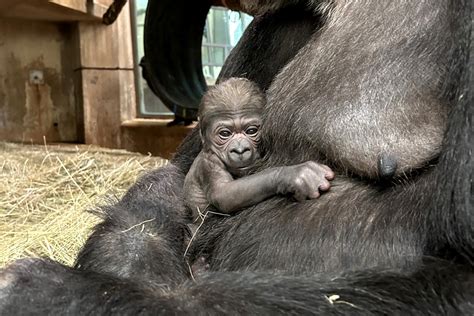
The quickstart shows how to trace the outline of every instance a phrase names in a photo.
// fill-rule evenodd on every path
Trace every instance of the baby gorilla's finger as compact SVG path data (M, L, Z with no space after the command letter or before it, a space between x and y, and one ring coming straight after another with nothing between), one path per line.
M319 190L315 190L311 192L308 196L309 199L316 199L320 197L320 193Z
M325 178L328 180L333 180L335 177L335 173L330 169L328 170L326 170L325 174Z
M323 164L319 164L319 166L324 172L324 177L328 180L333 180L335 178L335 174L333 170L329 167L328 166Z
M319 188L320 191L327 191L329 190L331 185L330 185L329 181L326 180L322 180L321 183L318 188Z
M294 194L294 198L299 202L305 201L307 199L307 195L303 192L300 190L296 190L296 192Z
M306 198L309 199L315 199L320 197L320 192L319 192L321 185L325 186L326 184L329 185L329 182L323 178L320 171L313 171L308 173L303 177L304 181L304 186L306 194Z
M312 170L318 175L324 175L324 179L325 178L328 180L332 180L335 178L335 174L332 170L332 169L327 166L323 164L318 163L313 161L310 161L306 162L307 166Z

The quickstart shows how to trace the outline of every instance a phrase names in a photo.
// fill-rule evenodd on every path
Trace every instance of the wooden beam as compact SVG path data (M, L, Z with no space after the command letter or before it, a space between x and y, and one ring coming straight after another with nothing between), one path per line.
M16 0L0 0L0 17L17 18L52 21L59 21L63 22L74 21L102 21L102 17L113 0L96 0L92 1L82 0L24 0L20 1Z

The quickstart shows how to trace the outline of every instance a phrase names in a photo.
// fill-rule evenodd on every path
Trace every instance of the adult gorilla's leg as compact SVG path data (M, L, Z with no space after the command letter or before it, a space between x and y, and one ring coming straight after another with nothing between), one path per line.
M185 175L200 149L199 135L193 131L178 150L176 157L168 165L144 175L131 187L122 199L115 204L103 207L98 213L103 216L103 222L97 225L94 232L90 237L79 254L76 263L76 268L110 275L116 277L137 280L148 283L160 280L170 285L177 284L189 277L189 268L184 260L184 251L190 236L187 226L189 220L182 203L182 188Z
M187 278L188 272L183 257L169 256L172 252L184 253L185 242L189 238L183 210L178 189L182 184L182 174L171 164L147 174L138 181L118 203L102 208L99 214L103 215L103 222L97 225L78 256L75 268L103 273L122 278L141 279L145 282L149 282L159 278L164 278L171 283L178 283Z
M156 283L147 283L122 280L88 271L77 271L52 262L30 259L17 262L5 270L0 271L0 315L107 315L111 314L128 315L190 315L243 314L272 315L276 314L287 315L311 314L316 315L383 315L396 313L402 315L472 315L474 311L474 291L472 274L455 265L439 262L434 266L426 266L413 273L375 272L367 271L341 277L327 275L298 277L278 274L228 273L209 274L196 282L188 282L174 289Z

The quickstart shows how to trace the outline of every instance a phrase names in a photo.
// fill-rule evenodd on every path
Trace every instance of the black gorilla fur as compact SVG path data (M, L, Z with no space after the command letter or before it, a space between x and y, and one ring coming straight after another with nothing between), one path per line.
M192 281L184 255L185 240L189 238L181 200L184 176L200 150L199 136L196 131L185 140L171 164L142 177L118 203L104 209L104 222L99 224L78 258L76 268L70 269L53 262L29 259L16 262L4 270L0 277L0 310L2 314L200 314L307 314L340 315L398 314L403 315L474 314L474 278L472 262L474 258L473 171L474 52L472 27L473 1L445 0L444 1L392 2L400 17L427 12L442 12L449 23L432 25L425 32L448 45L435 52L450 58L437 60L448 69L440 74L439 97L451 105L442 151L435 164L426 166L389 185L380 185L376 179L355 167L331 160L335 153L319 152L311 147L313 139L297 138L285 148L279 124L290 124L303 119L292 112L280 112L281 119L266 126L268 147L267 166L291 163L317 155L330 163L339 174L330 192L315 202L296 203L280 197L256 205L231 218L209 217L193 244L192 255L207 255L212 271L207 275ZM295 20L285 16L285 11L295 15L295 7L257 17L227 61L222 77L247 76L269 90L270 106L267 114L271 117L272 104L291 101L296 111L312 103L312 95L304 95L311 79L296 82L283 77L303 68L316 69L321 64L307 64L312 40L324 33L324 24L319 26L320 17L302 19L316 28L295 26ZM274 43L292 42L295 28L298 32L299 52ZM356 8L376 3L368 0L351 4ZM339 48L347 54L358 53L341 44ZM289 89L295 92L293 101L284 99ZM422 83L417 88L428 94L433 92ZM369 21L364 20L369 34L373 30ZM365 139L356 138L351 141L364 143ZM405 11L412 6L421 11ZM272 53L259 47L272 47ZM421 55L416 55L415 61L422 62ZM257 65L267 65L263 71Z

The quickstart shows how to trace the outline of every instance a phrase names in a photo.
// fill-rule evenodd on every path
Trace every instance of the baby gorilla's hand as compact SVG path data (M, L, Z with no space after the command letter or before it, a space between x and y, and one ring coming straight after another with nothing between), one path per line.
M325 191L329 190L330 186L329 180L333 180L335 176L334 172L327 166L311 161L309 161L298 165L283 167L282 166L277 178L278 187L277 188L278 194L286 194L291 193L299 202L308 199L314 199L320 197L320 191Z

